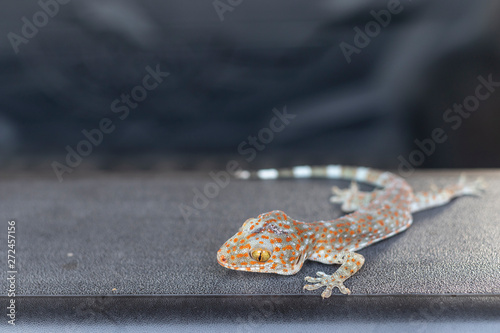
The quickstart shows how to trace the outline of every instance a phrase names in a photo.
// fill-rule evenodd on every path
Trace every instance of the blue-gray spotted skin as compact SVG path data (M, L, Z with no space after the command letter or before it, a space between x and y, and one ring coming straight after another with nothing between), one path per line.
M365 259L357 251L369 245L392 236L405 230L412 225L412 213L431 207L445 204L455 197L463 195L479 195L484 188L483 180L467 183L463 176L457 184L441 189L434 187L428 192L414 192L408 183L402 178L392 173L361 167L349 167L330 165L321 167L302 166L289 169L268 169L255 172L241 171L238 176L242 179L312 178L349 179L354 180L349 189L332 188L334 194L329 201L342 204L343 211L352 213L331 221L299 222L281 211L277 210L261 214L257 217L248 219L241 227L238 232L223 244L217 254L218 263L229 269L286 275L292 275L299 271L306 260L312 260L327 264L341 264L340 268L330 275L317 271L318 277L305 277L306 281L313 284L305 284L304 289L311 290L325 287L321 297L328 298L335 287L345 294L350 294L350 290L344 286L344 282L361 268ZM372 192L360 192L356 182L364 182L378 187Z

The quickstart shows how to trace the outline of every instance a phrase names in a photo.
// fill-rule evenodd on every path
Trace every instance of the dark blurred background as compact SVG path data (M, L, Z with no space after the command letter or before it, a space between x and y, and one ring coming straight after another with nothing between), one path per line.
M132 169L149 170L224 168L228 160L235 159L250 168L333 163L398 168L404 159L413 167L436 168L500 167L500 87L483 87L486 81L500 82L500 2L493 0L460 1L330 0L311 1L283 0L272 1L248 0L76 0L0 1L0 166L5 170L53 170L55 161L67 167L68 146L78 153L79 143L87 139L81 131L98 129L103 118L112 121L113 133L94 136L99 143L91 147L92 152L75 163L82 168L114 170ZM268 129L277 110L283 112L284 108L296 117L270 139ZM170 75L159 78L154 89L142 90L144 77L158 68ZM465 101L475 110L461 114L446 110ZM248 136L260 133L266 141L253 147ZM442 129L440 142L428 143L436 127ZM121 100L125 94L131 95L135 88L135 95L145 99L138 102ZM485 99L475 98L478 88ZM420 149L415 140L428 144Z

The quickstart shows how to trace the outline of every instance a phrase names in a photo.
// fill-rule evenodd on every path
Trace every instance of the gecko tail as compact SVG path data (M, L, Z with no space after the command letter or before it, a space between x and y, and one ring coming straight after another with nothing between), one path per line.
M259 179L263 180L289 178L299 179L310 178L339 179L344 179L368 183L377 186L383 187L399 177L391 173L365 167L356 167L336 165L327 165L325 166L297 166L292 168L274 169L263 169L255 171L241 170L235 174L236 178L241 179Z

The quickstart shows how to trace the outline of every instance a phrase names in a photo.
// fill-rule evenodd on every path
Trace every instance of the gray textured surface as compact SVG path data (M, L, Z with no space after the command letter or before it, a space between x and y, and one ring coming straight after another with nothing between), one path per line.
M233 181L209 202L209 206L185 221L179 209L180 204L192 205L193 188L202 189L204 185L212 181L207 174L145 174L105 173L93 174L75 173L63 183L58 183L53 176L16 175L4 176L0 182L0 209L6 233L8 219L16 219L17 226L18 295L86 295L117 294L127 295L238 294L303 294L319 296L320 292L302 292L303 278L320 270L331 272L338 267L307 262L299 273L293 276L239 272L224 269L216 263L216 252L220 245L238 229L245 219L273 209L281 209L296 219L305 220L330 219L341 214L339 208L328 203L331 185L348 185L342 181L308 180L260 181ZM367 258L363 269L345 283L354 294L500 294L500 171L472 171L467 173L472 178L482 175L490 185L486 195L481 198L466 197L455 200L446 206L415 214L413 226L406 232L359 251ZM455 182L460 172L453 171L418 172L408 180L417 189L427 189L432 182L443 185ZM0 248L6 249L6 237L0 237ZM6 281L2 280L2 296L6 289ZM0 264L6 268L6 259L3 255Z

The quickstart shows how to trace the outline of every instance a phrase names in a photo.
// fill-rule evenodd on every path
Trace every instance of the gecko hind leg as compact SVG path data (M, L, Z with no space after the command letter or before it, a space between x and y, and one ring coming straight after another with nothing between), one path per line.
M308 284L304 285L303 289L308 290L315 290L322 287L326 287L321 295L323 299L325 298L329 298L334 288L338 288L342 294L351 294L351 291L342 283L353 275L360 269L364 262L364 257L357 253L345 250L336 257L339 258L331 263L337 263L342 265L331 275L326 274L323 272L317 272L318 277L317 278L306 276L305 281L315 284Z
M486 184L483 178L479 178L474 181L467 181L465 174L461 174L459 180L456 184L440 189L434 184L431 185L431 191L416 192L412 203L411 204L411 211L414 212L420 211L426 209L443 205L447 203L451 200L456 197L468 195L475 196L479 196L485 191Z
M330 202L342 204L341 208L343 212L352 212L358 209L362 206L369 204L377 194L378 192L377 190L369 192L360 191L357 183L354 180L349 187L350 188L342 189L336 186L332 187L332 191L334 195L330 197Z

